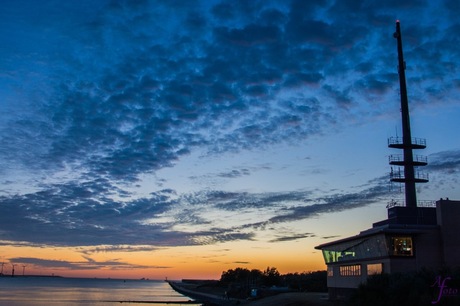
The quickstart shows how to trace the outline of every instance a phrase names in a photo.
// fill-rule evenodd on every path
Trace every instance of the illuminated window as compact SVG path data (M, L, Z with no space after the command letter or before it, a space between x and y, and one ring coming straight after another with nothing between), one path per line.
M400 256L412 256L414 255L413 251L413 247L412 238L410 237L391 237L390 240L390 244L391 248L390 251L391 255Z
M348 265L344 266L340 266L339 272L340 270L340 276L360 276L361 274L361 266L359 265Z
M376 264L368 264L367 267L367 273L368 275L381 274L383 271L383 267L382 263L378 263Z
M327 275L328 277L332 277L334 275L333 272L333 267L329 266L328 268L327 266Z
M339 262L343 262L355 260L360 260L370 258L375 258L388 256L388 252L387 241L384 235L377 235L372 237L366 237L355 239L349 241L336 243L323 248L322 249L323 254L326 264Z

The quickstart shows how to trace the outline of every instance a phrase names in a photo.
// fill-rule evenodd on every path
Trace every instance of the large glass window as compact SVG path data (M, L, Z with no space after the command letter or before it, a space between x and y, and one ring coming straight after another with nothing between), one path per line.
M414 254L413 246L412 237L396 237L392 236L391 238L390 236L390 254L396 256L413 256Z
M361 267L358 263L357 265L349 265L341 266L339 267L340 275L341 276L360 276L361 274Z
M381 274L383 271L383 264L381 263L377 263L375 264L368 264L367 267L367 273L368 275Z
M386 241L384 235L378 235L371 237L363 238L336 244L326 247L322 249L324 257L326 264L338 262L343 261L354 260L358 260L372 258L376 258L384 256L388 256Z

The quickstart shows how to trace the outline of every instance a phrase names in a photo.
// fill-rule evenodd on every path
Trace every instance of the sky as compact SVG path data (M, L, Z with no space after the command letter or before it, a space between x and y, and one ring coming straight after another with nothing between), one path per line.
M0 16L0 259L4 274L9 274L15 264L16 273L90 277L151 278L220 278L221 272L238 267L263 270L275 266L281 274L326 269L321 254L314 246L356 234L386 217L386 206L391 199L404 199L402 186L389 183L388 155L402 153L386 147L388 137L401 136L400 105L396 41L393 37L396 20L400 20L413 136L427 139L427 148L413 153L427 156L429 165L423 168L431 182L417 185L418 200L460 199L459 173L460 61L460 2L454 1L255 0L138 1L92 0L70 1L2 0Z

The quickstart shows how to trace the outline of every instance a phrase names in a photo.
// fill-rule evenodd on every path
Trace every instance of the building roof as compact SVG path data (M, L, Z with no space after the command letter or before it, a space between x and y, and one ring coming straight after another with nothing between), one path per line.
M380 234L391 234L402 235L417 234L422 233L427 231L439 229L439 225L422 225L400 224L387 224L383 226L376 227L365 230L361 232L357 235L348 237L330 242L315 246L315 249L321 250L321 249L325 248L346 242L362 239L367 237L374 236Z

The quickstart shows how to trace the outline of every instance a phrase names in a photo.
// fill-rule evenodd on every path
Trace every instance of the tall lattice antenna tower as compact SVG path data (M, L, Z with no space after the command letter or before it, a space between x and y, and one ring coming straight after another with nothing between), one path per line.
M390 181L395 182L404 183L405 187L405 207L417 207L416 188L416 183L424 183L428 182L428 175L417 170L419 166L427 166L427 157L420 155L413 155L413 149L426 149L426 139L414 138L411 135L409 109L406 84L405 71L406 67L403 55L402 40L399 19L396 23L396 31L393 36L397 39L398 61L398 70L400 85L401 111L402 123L402 137L391 137L387 140L389 148L403 149L403 154L389 155L389 165L396 166L396 170L392 169L390 176ZM400 170L402 166L403 171Z

